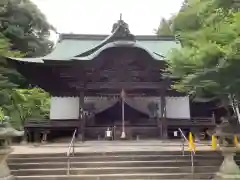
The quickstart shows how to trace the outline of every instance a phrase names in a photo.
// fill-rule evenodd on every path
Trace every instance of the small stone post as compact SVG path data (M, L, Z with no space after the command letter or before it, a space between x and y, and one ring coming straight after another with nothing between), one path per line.
M228 149L222 148L221 150L224 157L224 160L218 172L216 173L215 180L240 180L240 170L234 159L236 149L234 147L233 149L227 148Z
M216 174L214 180L240 180L240 170L234 159L235 154L238 150L238 147L235 147L234 140L234 136L239 135L240 133L240 125L237 120L236 117L232 117L232 118L228 120L224 119L223 120L221 124L217 126L216 130L215 135L219 137L221 140L219 143L219 149L224 157L223 163L222 164L219 170Z
M28 133L26 129L24 130L24 134L22 138L21 143L22 145L26 145L28 142Z
M8 156L11 152L13 150L9 149L0 149L0 179L9 180L13 180L15 179L14 176L11 175L10 171L6 162L6 160Z
M14 176L11 175L10 171L6 162L6 160L8 156L12 151L12 149L8 146L10 146L9 141L13 137L19 136L23 136L24 132L21 132L14 129L11 126L8 122L8 120L7 120L3 122L5 123L0 124L0 179L3 180L13 180L15 179Z

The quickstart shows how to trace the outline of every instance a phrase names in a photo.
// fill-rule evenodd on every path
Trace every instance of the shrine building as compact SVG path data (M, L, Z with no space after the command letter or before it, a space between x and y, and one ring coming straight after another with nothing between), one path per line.
M33 119L26 121L24 128L30 134L38 135L43 132L47 131L51 134L63 134L68 131L72 133L76 129L83 140L99 139L104 138L104 134L107 128L114 128L114 139L128 139L165 138L172 137L174 131L180 128L186 131L194 130L196 132L201 132L211 127L215 127L215 120L212 116L213 111L211 106L206 103L194 102L185 94L178 92L170 88L172 83L170 78L163 76L167 61L167 55L172 49L181 47L181 43L171 36L139 35L134 35L130 33L128 26L123 20L120 20L114 24L110 35L66 34L61 34L55 47L51 53L43 57L35 58L7 58L8 62L33 85L41 88L50 93L51 97L50 119L42 120Z

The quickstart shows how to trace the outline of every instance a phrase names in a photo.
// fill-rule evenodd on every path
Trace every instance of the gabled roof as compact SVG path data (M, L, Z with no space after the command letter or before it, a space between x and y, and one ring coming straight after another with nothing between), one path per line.
M57 59L61 58L66 59L83 53L99 45L107 36L99 35L89 35L63 34L55 49L49 56L52 59ZM155 59L159 60L163 60L170 51L171 49L178 48L180 47L180 43L177 42L174 38L175 37L170 37L160 36L162 37L154 36L135 36L136 40L136 41L131 43L131 41L124 41L122 42L120 41L108 43L102 50L112 47L117 46L125 46L142 48L143 49L150 53ZM73 39L74 36L77 39ZM89 39L85 38L88 37ZM88 60L89 58L85 59ZM99 39L102 38L104 39Z
M14 60L31 62L38 63L43 63L48 60L64 61L79 60L91 60L103 51L109 48L116 47L126 47L139 48L144 50L150 54L155 60L164 60L169 51L174 48L178 48L182 45L175 40L175 37L169 36L159 36L149 35L145 36L143 35L137 36L133 36L130 32L127 25L124 21L120 20L116 24L115 22L111 35L101 35L79 34L62 34L59 36L59 40L51 53L43 57L35 58L8 58Z

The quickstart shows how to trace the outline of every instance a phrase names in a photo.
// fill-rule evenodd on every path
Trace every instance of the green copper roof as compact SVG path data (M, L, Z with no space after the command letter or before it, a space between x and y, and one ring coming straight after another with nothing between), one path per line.
M48 55L40 58L21 58L23 59L9 58L11 59L20 61L35 62L43 63L48 60L64 61L79 60L92 60L97 56L104 50L114 47L122 47L139 48L147 52L156 60L164 60L167 54L174 48L179 48L181 43L177 43L174 36L135 36L130 32L128 24L126 23L120 18L117 22L113 24L112 30L112 34L108 35L90 35L64 34L60 35L59 41L56 45L54 50Z
M103 50L109 48L113 47L113 44L120 46L126 46L126 41L121 41L109 43L105 45L92 54L85 57L75 57L97 46L104 41L107 36L103 35L84 35L67 34L60 35L60 39L55 46L54 50L50 54L43 57L37 58L9 58L14 60L32 62L37 62L42 63L43 60L60 60L65 61L74 59L77 60L90 60L98 54ZM159 60L164 60L163 56L164 57L174 48L178 48L181 46L179 42L175 41L174 37L154 36L136 36L136 42L131 42L133 47L141 48L147 51L154 59Z
M55 60L62 59L67 59L82 53L88 50L93 48L99 44L101 43L101 41L91 40L81 40L83 41L77 40L64 40L58 44L55 49L51 54L49 54L47 58L52 59L57 59ZM160 56L156 56L156 59L162 59L162 56L166 56L169 51L174 48L179 48L181 44L176 43L176 41L136 41L137 46L141 47L149 52L159 54ZM108 48L112 47L111 45L107 45Z
M102 47L98 49L98 50L87 56L81 57L75 57L71 59L78 60L90 60L96 57L104 50L114 47L126 47L139 48L146 51L147 52L152 56L152 58L159 60L164 59L165 55L162 54L164 53L156 53L152 51L147 47L140 44L143 44L139 42L127 41L117 41L109 43Z

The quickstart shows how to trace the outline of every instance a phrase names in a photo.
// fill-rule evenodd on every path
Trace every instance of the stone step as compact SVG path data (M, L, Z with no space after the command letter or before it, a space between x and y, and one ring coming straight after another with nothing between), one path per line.
M176 173L166 174L160 173L162 174L156 173L147 173L149 174L143 173L133 174L129 174L125 173L127 174L111 174L85 175L73 175L69 176L65 175L57 175L59 176L54 175L28 176L21 176L17 177L17 180L151 180L179 180L204 180L208 180L213 178L215 174L211 173L196 173L193 175L189 173Z
M174 161L181 160L189 160L191 159L190 155L183 156L181 155L174 155L176 156L170 155L118 155L100 156L96 156L92 155L94 156L77 156L71 157L71 162L86 162L105 161L151 161L170 160ZM69 159L66 155L63 157L41 157L35 156L27 158L8 158L8 163L18 163L43 162L65 162ZM218 160L223 158L221 156L201 155L195 155L194 158L196 160Z
M180 151L125 151L127 152L122 151L118 152L116 151L114 152L95 152L83 153L77 152L76 151L75 156L85 156L83 157L90 156L112 156L131 155L167 155L169 156L174 155L172 156L178 155L182 155L182 152ZM10 158L20 158L43 157L62 157L66 156L66 153L42 153L40 154L12 154L11 153ZM203 155L214 156L218 156L222 155L218 152L212 151L200 151L195 153L197 154L195 155ZM185 154L186 155L190 155L190 152L186 151ZM58 148L52 147L56 149Z
M97 152L81 153L76 153L74 157L70 157L71 167L70 172L71 176L66 176L67 172L67 164L68 158L65 153L51 154L26 154L22 155L12 154L8 159L8 163L13 175L14 175L20 180L118 180L125 180L129 179L142 180L152 179L159 180L181 179L182 180L211 179L218 170L222 162L223 158L220 153L212 151L198 151L194 157L194 167L195 165L194 177L191 173L191 157L190 152L186 152L184 157L180 151L136 151L122 152L109 152L101 153ZM238 164L240 164L240 156L238 155L236 159Z
M94 168L99 167L163 167L167 166L171 167L190 166L191 166L191 161L187 160L181 160L173 161L169 160L163 161L165 160L161 161L108 161L88 162L71 162L71 167L74 168L85 168L90 167ZM10 163L9 166L12 170L25 169L38 169L57 168L66 168L67 164L67 162L45 162L41 163L37 162L32 162L30 163ZM210 161L206 160L194 161L194 166L207 166L205 165L212 166L219 166L222 162L221 158L218 160ZM237 163L240 164L240 162Z
M91 174L89 175L108 174L132 174L145 173L143 174L156 173L167 174L167 173L171 174L172 172L177 173L191 173L191 166L182 166L180 167L111 167L91 168L71 168L70 173L72 175L84 175ZM13 170L11 171L13 175L18 176L25 176L44 175L66 175L67 170L65 169L67 168L56 169L58 168L54 168L50 169L25 169ZM194 168L194 173L210 173L215 172L220 168L217 166L199 166Z

